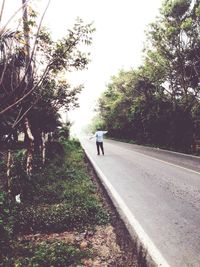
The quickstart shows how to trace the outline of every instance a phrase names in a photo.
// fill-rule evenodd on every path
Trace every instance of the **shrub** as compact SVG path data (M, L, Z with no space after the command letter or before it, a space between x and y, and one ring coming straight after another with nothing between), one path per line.
M15 226L15 233L23 232L21 233L40 232L58 232L75 229L79 229L87 226L91 226L95 224L104 224L109 222L109 216L100 204L98 200L94 197L88 196L84 201L64 202L59 204L38 206L20 207L20 210L18 211L18 215Z
M5 192L1 191L0 192L0 263L4 261L7 258L9 258L10 246L10 240L12 239L13 235L13 229L14 219L13 214L14 216L14 210L15 210L13 206L9 200L7 195ZM0 265L1 267L1 263Z
M33 245L27 244L22 244L22 246L18 248L18 253L17 258L15 261L15 266L22 267L26 266L27 267L55 267L74 266L81 263L81 259L91 257L93 253L89 249L82 251L74 245L70 245L65 243L61 241L43 241L42 243Z
M31 181L31 177L28 177L25 170L25 151L23 150L18 150L20 151L16 151L12 154L13 160L13 162L11 170L11 178L12 176L11 183L11 192L13 196L14 196L20 193L21 195L21 197L27 197L29 194L30 196L33 189L33 186Z
M3 220L3 228L0 228L0 234L4 239L4 243L0 244L1 247L5 246L4 255L1 267L14 266L38 267L42 266L68 266L71 258L75 261L81 257L81 252L74 247L70 247L60 243L45 243L38 245L34 245L21 244L19 250L15 248L11 256L12 249L8 246L13 245L11 237L11 233L13 230L13 224L9 229L4 226L9 226L8 221L14 223L14 234L34 233L38 232L45 233L58 232L76 229L79 230L96 225L105 224L109 222L109 214L102 206L98 197L94 186L88 174L86 162L84 160L84 154L79 142L74 140L61 143L64 153L61 161L60 155L54 155L54 158L48 160L43 168L39 168L29 178L25 173L23 169L23 155L22 151L15 155L15 162L13 166L13 192L18 193L19 188L22 193L22 203L16 206L15 221L11 215L7 216L6 209ZM6 245L11 254L6 254Z
M58 142L55 141L53 142L48 143L46 149L47 149L46 154L47 152L47 157L50 159L55 159L55 155L57 158L58 156L62 163L62 159L64 155L64 149L62 144Z

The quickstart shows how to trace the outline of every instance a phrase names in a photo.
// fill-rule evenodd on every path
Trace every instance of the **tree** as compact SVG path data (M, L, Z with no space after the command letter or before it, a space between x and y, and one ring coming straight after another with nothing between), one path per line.
M135 74L133 71L125 71L121 70L118 75L112 77L110 82L107 87L107 90L104 92L99 100L98 108L100 115L103 120L105 124L105 128L108 129L109 133L118 137L122 137L127 138L126 137L131 135L131 131L129 123L130 117L129 119L131 105L133 96L135 92L133 93L132 89L134 84Z
M77 106L77 94L83 89L81 85L75 88L71 88L70 84L63 78L58 80L59 76L66 77L66 72L84 69L89 62L89 54L81 51L81 44L86 45L90 45L92 40L91 36L94 30L91 24L84 25L82 20L78 19L71 30L62 39L57 41L53 41L48 31L41 27L42 18L38 26L35 21L36 15L35 11L28 7L29 1L22 0L23 18L23 25L19 25L16 31L7 31L5 27L0 31L0 113L2 129L0 133L1 140L6 141L12 140L14 135L17 136L19 132L24 132L26 136L25 141L25 146L27 150L27 173L30 175L32 171L34 152L42 153L41 147L44 147L44 134L54 131L59 124L58 120L59 116L58 113L60 108L68 110L72 107Z
M99 101L99 106L100 114L110 129L114 130L113 135L118 135L123 138L129 132L128 137L135 139L141 143L147 143L156 144L170 148L188 152L190 148L197 130L198 112L195 112L199 102L199 70L200 63L198 54L199 46L199 24L200 6L198 1L180 0L168 0L163 3L160 16L154 24L153 22L150 26L143 65L134 71L130 72L130 77L126 72L125 76L129 79L130 83L124 82L124 78L119 75L113 79L111 83ZM196 114L197 118L193 119Z
M198 23L199 19L197 11L199 7L198 1L193 2L190 0L167 0L163 5L161 12L161 16L159 20L151 24L151 29L149 34L151 45L164 63L165 73L164 72L165 89L170 92L175 106L175 103L181 98L185 110L189 109L190 111L193 103L192 100L199 96L199 67L200 63L198 55L200 37L198 31ZM155 58L151 57L152 63L161 66L160 62Z

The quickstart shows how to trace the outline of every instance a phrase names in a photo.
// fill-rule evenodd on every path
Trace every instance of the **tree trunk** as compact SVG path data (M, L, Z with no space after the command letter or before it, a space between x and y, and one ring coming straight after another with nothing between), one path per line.
M7 156L7 172L6 170L7 178L7 189L9 196L11 193L11 174L12 158L11 151L12 150L8 149Z
M45 164L46 158L46 137L45 133L42 133L42 160L43 166Z
M22 0L23 12L23 30L25 42L25 44L26 58L25 56L26 61L27 79L27 80L29 87L32 80L32 69L30 59L30 38L29 33L30 31L28 23L28 17L27 4L27 0Z
M26 81L28 90L30 90L31 86L32 78L32 71L30 59L30 40L29 33L30 31L28 23L28 15L27 4L27 0L22 0L23 10L23 29L25 44L26 58L26 68L27 74ZM25 117L24 122L26 139L27 143L27 152L26 171L28 175L32 175L33 163L34 143L34 138L30 128L30 124L28 119L29 118Z
M36 127L35 126L33 130L32 131L32 132L34 139L34 153L41 156L42 150L42 134L40 130Z
M30 175L32 174L33 164L34 145L34 138L31 131L29 121L27 117L26 117L24 121L25 133L27 145L27 152L26 167L26 171L28 175Z

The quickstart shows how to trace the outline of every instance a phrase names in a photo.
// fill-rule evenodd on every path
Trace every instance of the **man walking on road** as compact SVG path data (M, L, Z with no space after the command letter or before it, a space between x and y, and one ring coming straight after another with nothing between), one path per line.
M90 139L94 137L96 137L97 154L98 155L100 155L100 149L103 155L104 155L103 139L104 134L108 133L106 132L108 131L103 131L99 129L98 128L94 136L93 135Z

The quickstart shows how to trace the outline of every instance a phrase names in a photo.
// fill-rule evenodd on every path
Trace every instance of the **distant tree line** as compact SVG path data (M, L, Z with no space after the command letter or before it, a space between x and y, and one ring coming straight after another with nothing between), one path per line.
M111 137L133 140L142 144L151 144L186 152L190 152L191 146L196 140L200 139L200 25L200 4L199 0L166 0L163 4L160 10L160 16L149 27L147 35L147 40L144 51L144 60L142 65L138 69L127 71L121 70L116 76L112 77L105 91L99 99L98 108L99 114L98 125L107 129Z

